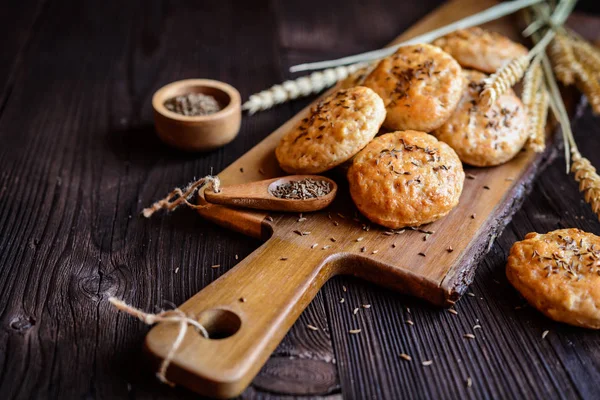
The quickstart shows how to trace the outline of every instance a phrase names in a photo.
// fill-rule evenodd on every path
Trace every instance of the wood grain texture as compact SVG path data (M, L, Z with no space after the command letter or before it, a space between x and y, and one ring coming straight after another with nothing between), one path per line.
M239 137L222 150L193 157L162 146L152 127L151 94L164 84L182 78L207 77L228 81L240 90L243 97L288 78L287 67L294 63L353 53L381 46L434 8L439 1L322 2L305 0L301 2L155 2L23 2L4 5L0 16L1 40L13 46L15 57L2 49L0 69L14 71L1 77L13 90L2 89L3 106L0 117L0 397L8 399L51 398L199 398L192 391L157 384L139 348L148 329L138 321L119 315L104 301L112 294L147 310L185 301L258 247L261 242L205 222L193 212L183 210L148 221L136 218L143 207L193 177L227 166L308 103L302 100L244 120ZM484 260L470 289L477 297L465 296L456 306L459 316L440 311L418 301L351 278L333 278L316 296L242 397L250 399L296 398L424 398L599 398L600 344L597 334L552 322L525 306L504 277L504 264L509 247L528 232L576 226L600 235L600 225L579 195L575 184L564 172L564 160L559 158L540 176L527 200ZM598 122L584 106L584 115L573 127L583 153L599 166ZM599 40L598 22L593 18L579 17L575 27ZM461 335L478 320L483 328L475 341L466 341ZM349 337L347 329L361 327L365 335ZM413 355L412 363L397 358L399 351ZM420 357L434 360L430 367L419 366ZM353 315L353 309L363 303L373 305ZM306 323L321 327L320 331L307 331ZM467 390L465 380L471 375L474 385ZM237 33L223 36L223 26ZM551 330L545 340L540 339L543 330Z

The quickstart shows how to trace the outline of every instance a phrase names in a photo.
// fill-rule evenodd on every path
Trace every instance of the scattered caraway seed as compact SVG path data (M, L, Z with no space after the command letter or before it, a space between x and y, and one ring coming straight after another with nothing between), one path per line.
M361 329L352 329L348 331L350 332L348 333L353 334L357 334L361 332Z
M319 328L313 325L309 324L307 324L306 327L311 330L315 331L319 330Z
M339 223L337 221L333 221L334 226L339 226Z
M452 246L448 246L446 250L446 251L450 253L454 251L453 247Z
M473 328L473 330L478 329L482 329L481 325L475 325Z
M244 167L240 168L240 172L243 173L244 173L244 168L242 168Z
M322 250L326 250L332 247L330 246L332 245L326 245L324 246L323 246Z
M414 326L414 322L411 320L406 320L406 322L405 320L406 324L413 326Z
M449 307L448 312L455 315L458 315L458 313L455 309L450 308Z
M216 269L221 267L221 265L219 264L215 264L217 265L213 265L210 267Z
M423 257L426 257L426 254L422 252L420 252L417 254Z
M468 334L464 334L463 337L469 339L475 339L475 335L471 334L472 333L466 333Z
M377 254L379 250L374 250L373 249L372 254Z
M486 185L482 187L484 188L482 189L490 190L490 187Z
M356 242L359 242L363 240L365 238L361 237L358 237L356 240Z
M299 217L297 221L298 222L302 222L307 220L307 218L303 217Z
M339 213L336 214L341 218L344 219L346 218L343 214Z
M473 174L470 173L466 175L466 178L472 180L476 178L477 177Z
M369 304L363 304L362 307L366 309L368 309L372 306Z
M401 358L407 361L412 361L412 359L408 354L402 353L398 356Z
M387 231L382 233L385 234L383 235L390 236L394 234L394 232Z
M359 250L362 252L366 252L366 247L363 247Z
M342 286L343 291L346 292L347 292L347 288L344 286Z
M423 361L422 364L423 366L427 366L432 365L433 361L431 360L425 360L427 361Z
M244 297L240 297L239 300L239 301L243 303L247 301L246 300Z
M409 314L411 314L411 311L409 307L406 307L406 312Z
M178 267L177 267L174 272L176 274L177 274L180 268Z
M281 261L285 261L289 259L286 257L281 257L280 259Z
M467 295L471 297L475 297L475 294L471 292L468 292Z
M472 213L470 217L472 218L470 219L475 219L476 218L476 214L474 213L473 214Z
M353 314L356 315L358 313L359 309L357 306L353 311Z
M311 247L311 249L313 249L317 247L318 245L318 243L314 243Z
M338 302L343 303L345 302L345 299L344 298L340 298L340 301Z
M239 258L238 254L235 254L235 260L238 260Z
M472 381L471 377L468 377L466 381L466 384L467 388L471 388L472 386Z
M392 246L392 248L396 248L396 243L393 243Z
M542 339L546 339L544 338L549 334L549 330L545 330L542 334Z
M332 237L329 239L333 242L336 242L338 240L334 237Z

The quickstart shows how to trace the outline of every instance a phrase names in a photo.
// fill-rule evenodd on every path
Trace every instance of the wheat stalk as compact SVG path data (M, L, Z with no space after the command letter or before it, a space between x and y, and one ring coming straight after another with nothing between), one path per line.
M295 65L290 68L290 72L296 72L328 68L360 62L369 62L383 58L392 54L400 47L415 44L428 43L440 37L461 29L465 29L498 19L504 16L509 15L523 9L542 2L544 0L514 0L499 4L442 27L418 36L412 38L404 42L384 48L333 60L329 60Z
M590 205L593 211L598 217L600 220L600 177L595 169L589 160L581 155L576 147L572 147L571 152L572 158L571 171L574 175L575 179L579 184L579 190L583 193L585 201Z
M534 104L532 104L530 118L533 123L530 123L531 132L527 144L528 148L536 152L543 152L545 148L546 129L545 129L548 111L549 100L549 96L545 86L542 86L536 95L536 100Z
M250 96L248 101L243 104L242 109L248 111L250 115L260 111L269 109L277 105L297 98L311 95L322 91L366 66L363 62L347 66L341 66L317 72L292 80L287 81Z

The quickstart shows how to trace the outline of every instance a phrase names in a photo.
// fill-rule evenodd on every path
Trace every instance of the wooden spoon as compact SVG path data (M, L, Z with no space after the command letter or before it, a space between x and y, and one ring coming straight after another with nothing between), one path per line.
M204 195L205 199L210 203L272 211L295 212L306 212L320 210L328 206L333 200L337 192L337 184L332 180L323 176L313 175L291 175L288 176L248 183L221 187L219 192L217 193L209 189L205 190ZM287 199L277 197L271 193L280 185L294 181L300 181L308 178L318 181L325 181L329 183L331 189L329 193L323 196L306 199Z

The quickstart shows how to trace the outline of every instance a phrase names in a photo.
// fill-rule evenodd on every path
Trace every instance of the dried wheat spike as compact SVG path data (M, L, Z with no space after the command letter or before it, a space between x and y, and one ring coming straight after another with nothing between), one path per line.
M583 68L581 72L577 74L576 83L579 90L584 93L593 110L594 114L600 114L600 86L599 77L589 70L589 69Z
M529 68L526 73L523 80L522 101L526 109L527 109L536 102L536 95L539 91L543 76L543 72L541 64L539 61L534 61Z
M480 96L482 105L489 108L495 103L497 99L522 78L529 65L530 60L528 55L524 55L513 59L485 80L485 86Z
M549 46L549 53L555 74L562 83L569 86L575 82L576 72L574 68L578 63L575 58L573 50L570 44L570 39L561 33L558 33Z
M584 199L591 206L593 211L598 217L600 220L600 177L597 172L588 159L582 157L577 148L575 147L571 149L572 157L571 171L574 175L576 181L579 182L579 189L584 195Z
M531 110L532 114L530 115L531 127L531 133L526 146L536 152L543 152L545 148L546 129L545 130L548 111L549 99L549 95L545 87L542 87L538 92L536 96L536 100L534 104L532 104Z
M578 62L586 69L590 71L594 71L596 75L600 74L600 51L592 46L588 43L582 40L571 39L571 43L573 52Z
M347 66L342 66L328 69L310 74L293 80L289 80L280 84L252 95L249 98L242 106L242 110L247 110L251 115L259 111L267 110L277 105L300 97L304 97L313 94L318 93L335 84L340 80L347 78L349 74L351 74L364 67L365 63L358 63Z

